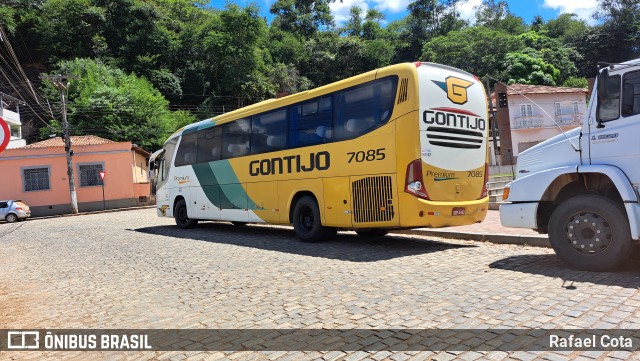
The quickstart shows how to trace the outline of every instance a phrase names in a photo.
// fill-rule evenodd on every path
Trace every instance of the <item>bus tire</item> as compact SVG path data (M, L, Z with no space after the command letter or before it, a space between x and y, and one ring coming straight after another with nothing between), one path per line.
M337 230L332 227L326 227L321 224L321 218L318 205L315 199L309 196L304 196L297 201L294 208L293 217L293 224L296 235L304 242L319 242L335 236Z
M199 220L189 218L187 210L186 203L184 199L178 201L174 210L174 216L177 226L183 229L187 229L192 228L196 226Z
M622 263L629 256L632 246L629 225L626 212L622 209L611 199L595 195L580 195L567 200L555 209L549 223L549 237L551 245L559 258L575 269L591 271L603 271L614 267Z
M374 238L381 237L385 236L388 232L386 229L382 228L373 228L369 229L362 229L354 231L358 234L358 236L365 238Z

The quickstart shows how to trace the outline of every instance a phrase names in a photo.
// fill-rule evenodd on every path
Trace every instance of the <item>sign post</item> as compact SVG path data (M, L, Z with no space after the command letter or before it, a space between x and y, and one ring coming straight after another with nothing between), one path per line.
M102 182L101 183L102 187L103 205L103 210L106 210L105 194L104 189L104 181L106 173L105 171L100 171L99 174L101 178Z
M11 136L10 130L8 125L0 116L0 152L4 151L6 148L10 140Z

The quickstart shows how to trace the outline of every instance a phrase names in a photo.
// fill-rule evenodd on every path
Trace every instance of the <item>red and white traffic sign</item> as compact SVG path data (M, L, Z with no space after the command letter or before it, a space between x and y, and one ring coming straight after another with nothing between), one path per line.
M100 173L99 171L99 174L102 180L104 181L104 180L106 173L105 171L101 171Z
M10 140L11 134L10 135L10 130L8 125L0 116L0 152L4 151L6 148Z

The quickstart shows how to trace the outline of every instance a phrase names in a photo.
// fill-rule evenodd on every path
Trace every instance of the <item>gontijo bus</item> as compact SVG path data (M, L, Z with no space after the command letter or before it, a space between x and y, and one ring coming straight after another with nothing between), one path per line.
M487 213L487 101L482 83L472 75L451 67L430 63L406 63L386 67L311 90L282 98L265 101L187 126L171 136L160 150L152 155L151 162L156 175L153 181L159 217L173 217L180 228L191 228L200 220L222 220L241 225L251 222L293 224L296 235L304 241L318 241L335 235L337 229L352 229L362 236L382 236L390 229L399 228L456 226L482 221Z

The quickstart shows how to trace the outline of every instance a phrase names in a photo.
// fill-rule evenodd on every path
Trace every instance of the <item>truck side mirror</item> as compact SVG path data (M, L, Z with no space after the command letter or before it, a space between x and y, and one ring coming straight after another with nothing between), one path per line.
M607 84L609 76L608 68L604 68L600 73L598 76L597 84L597 88L598 98L599 102L602 102L606 100L608 95L607 86Z

